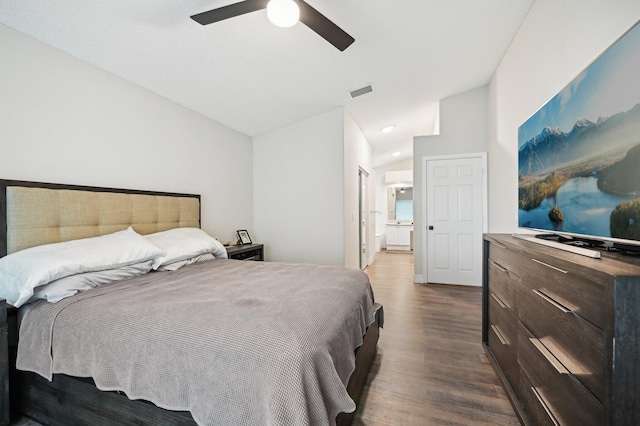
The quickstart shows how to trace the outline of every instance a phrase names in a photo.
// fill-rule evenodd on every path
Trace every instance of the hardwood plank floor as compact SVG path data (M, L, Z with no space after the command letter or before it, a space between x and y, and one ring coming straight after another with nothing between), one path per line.
M356 426L415 425L521 425L483 350L481 343L481 288L443 285L421 285L413 283L413 255L383 252L376 253L376 261L365 270L371 281L377 302L384 304L385 323L380 335L377 354L368 377L359 411L354 422Z

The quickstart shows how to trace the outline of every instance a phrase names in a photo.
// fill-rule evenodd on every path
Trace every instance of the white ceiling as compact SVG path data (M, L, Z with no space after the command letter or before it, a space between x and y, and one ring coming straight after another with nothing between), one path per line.
M375 167L412 156L412 137L433 133L439 100L487 84L534 0L306 0L314 7L355 38L356 42L342 53L301 23L287 29L276 27L267 20L264 10L205 26L195 23L188 16L239 1L235 0L120 0L98 1L72 0L1 0L0 5L0 22L252 137L259 135L342 106L352 115L373 147ZM349 97L348 92L368 84L373 84L374 92L355 99ZM379 129L388 124L396 124L394 132L383 134ZM396 149L404 152L399 158L389 156Z

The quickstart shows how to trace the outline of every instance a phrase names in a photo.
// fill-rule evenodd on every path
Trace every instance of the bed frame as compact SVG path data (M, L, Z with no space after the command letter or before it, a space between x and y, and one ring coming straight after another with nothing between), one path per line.
M200 227L200 195L54 184L20 181L0 180L0 257L17 250L37 245L111 233L132 226L141 234L145 234L182 226ZM165 410L145 401L128 399L123 393L99 391L90 379L82 379L56 374L51 382L34 373L17 371L15 365L18 338L17 321L18 310L8 306L0 299L0 426L9 424L10 420L25 415L45 425L117 425L191 426L196 425L189 412L177 412ZM356 368L349 381L347 390L357 406L376 350L380 323L379 311L376 311L376 319L365 334L363 345L356 350ZM338 426L350 425L356 413L341 413L336 420ZM22 194L22 188L34 188L41 192ZM33 210L54 212L50 214L29 214Z

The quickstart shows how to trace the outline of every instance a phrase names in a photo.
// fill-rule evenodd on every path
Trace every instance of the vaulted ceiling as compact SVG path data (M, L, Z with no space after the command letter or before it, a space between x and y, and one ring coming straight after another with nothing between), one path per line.
M301 23L289 28L279 28L269 22L263 10L202 26L190 19L190 15L239 1L235 0L121 0L99 1L63 0L3 0L0 4L0 22L32 37L250 136L258 136L279 128L342 106L348 110L373 146L375 166L411 157L413 136L433 134L440 99L487 84L534 0L305 0L356 39L351 46L341 52ZM371 83L374 92L352 99L347 93ZM379 130L390 123L397 127L389 134ZM392 151L403 151L399 157L390 157Z

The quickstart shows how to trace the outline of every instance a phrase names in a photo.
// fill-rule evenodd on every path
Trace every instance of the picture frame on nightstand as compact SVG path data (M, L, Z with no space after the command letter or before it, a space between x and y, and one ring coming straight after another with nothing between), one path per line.
M247 231L248 230L237 230L237 234L242 245L248 244L252 244L252 241Z

